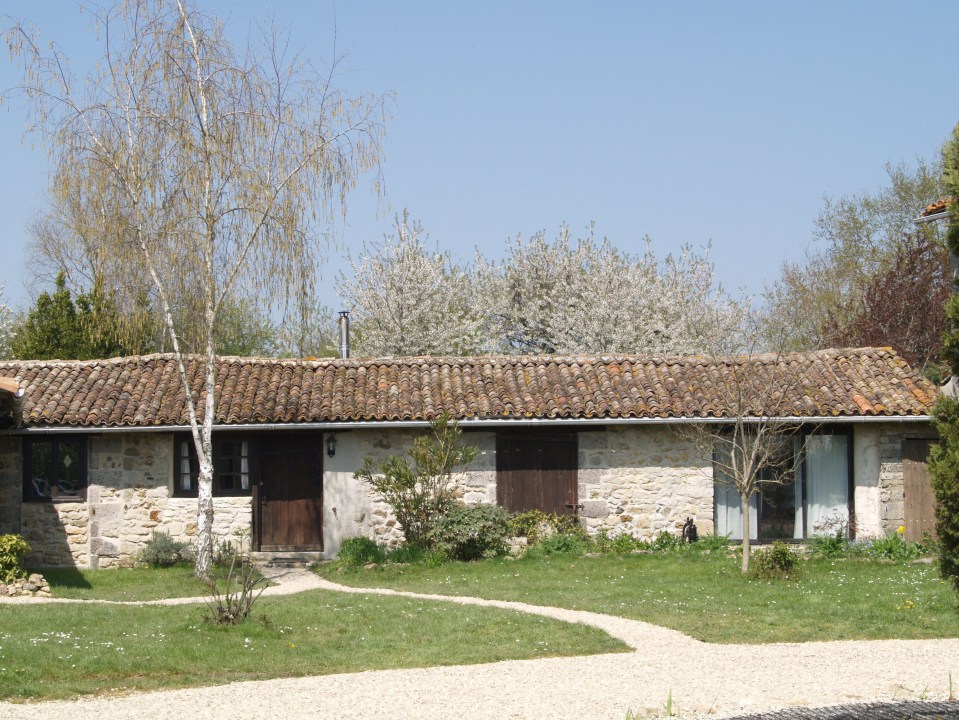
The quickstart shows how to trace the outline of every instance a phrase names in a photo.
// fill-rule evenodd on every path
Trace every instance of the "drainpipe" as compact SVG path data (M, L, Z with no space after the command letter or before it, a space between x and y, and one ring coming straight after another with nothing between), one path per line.
M341 359L348 359L350 355L349 320L349 311L340 311L338 323L339 331L339 355Z

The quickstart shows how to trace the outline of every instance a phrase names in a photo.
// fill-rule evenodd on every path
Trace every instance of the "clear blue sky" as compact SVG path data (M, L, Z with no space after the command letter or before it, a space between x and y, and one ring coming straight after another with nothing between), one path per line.
M884 164L934 157L959 117L959 64L951 31L959 25L959 1L857 2L837 0L792 2L519 2L515 0L404 2L381 0L263 2L259 0L200 0L199 5L228 19L231 31L244 36L252 18L271 12L280 26L291 28L292 42L318 61L329 61L336 47L349 52L340 84L356 92L396 93L385 149L386 201L376 204L366 184L351 196L347 224L336 229L340 243L357 253L363 241L377 241L391 229L392 216L406 207L441 248L466 261L476 251L500 258L508 237L544 230L553 237L563 221L579 232L595 220L597 232L624 250L640 253L647 233L658 256L712 241L717 275L727 288L757 294L777 276L782 260L801 257L824 197L878 189L885 179ZM18 102L0 108L1 283L14 304L23 304L33 290L24 268L25 225L40 205L47 180L45 155L21 143L24 113ZM78 70L99 56L84 18L71 0L4 0L0 11L33 20L64 47ZM342 263L343 247L331 249L322 275L321 298L336 309L333 280ZM4 58L0 65L0 88L17 84L16 68Z

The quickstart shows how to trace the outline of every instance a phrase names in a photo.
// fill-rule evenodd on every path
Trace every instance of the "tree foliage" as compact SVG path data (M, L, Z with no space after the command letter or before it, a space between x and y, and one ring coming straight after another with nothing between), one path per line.
M276 346L277 354L282 357L310 358L331 357L338 357L338 341L337 314L330 308L320 303L300 304L295 311L288 314L277 329ZM352 343L362 337L354 333Z
M944 578L950 578L959 593L959 402L957 398L955 381L959 374L959 298L954 289L946 307L948 329L944 338L944 358L953 377L951 383L947 384L937 400L934 410L935 425L939 436L939 442L931 447L929 461L929 472L936 500L936 529L940 545L939 558L940 572ZM947 196L950 200L948 211L947 239L949 250L953 256L959 255L959 124L957 124L950 139L943 147L943 177Z
M240 51L227 39L217 18L199 13L187 0L127 0L93 16L104 56L81 82L75 77L57 46L41 44L34 29L20 22L6 33L11 54L21 62L29 122L49 152L52 167L64 168L84 202L111 222L97 241L104 244L102 255L148 276L177 361L199 463L196 573L207 576L213 559L212 432L216 397L217 323L225 303L238 296L256 296L269 302L288 300L292 289L312 280L323 244L316 224L335 218L359 178L378 166L383 125L382 101L347 96L332 85L332 74L323 77L298 55L289 54L283 39L267 27ZM203 387L197 392L186 374L177 319L177 298L201 299Z
M404 533L407 543L416 546L428 546L433 525L454 503L454 474L465 470L476 458L477 448L473 446L460 446L461 429L447 418L442 417L431 422L429 432L416 438L406 457L393 455L378 464L370 455L366 457L360 469L355 472L354 477L366 483L375 495L390 505Z
M521 236L509 242L507 258L497 263L478 256L474 265L460 268L445 254L427 251L422 238L422 227L405 216L397 221L397 235L367 251L360 262L353 262L353 279L340 278L339 291L353 311L362 342L353 344L358 354L375 355L464 354L483 352L510 354L647 353L680 354L700 351L738 337L747 305L729 297L715 281L708 253L699 256L688 247L678 256L657 260L648 241L646 253L638 257L619 251L607 239L597 240L591 229L586 237L575 241L565 225L554 242L541 232L524 241Z
M586 237L573 242L569 228L564 225L553 243L541 232L524 241L520 236L510 242L508 256L502 263L491 263L479 258L476 274L482 312L486 315L488 349L508 354L648 353L685 354L707 349L738 333L745 310L744 304L730 299L716 283L707 253L701 257L685 246L679 257L667 256L661 263L655 256L648 238L646 253L640 257L619 251L607 239L597 240L591 227Z
M105 358L142 353L149 348L150 336L147 328L140 327L138 332L124 326L124 321L113 302L98 287L74 298L65 284L65 277L61 274L56 281L54 293L42 292L21 322L16 325L10 345L11 355L18 359L86 359Z
M777 347L784 332L787 350L812 350L840 345L848 332L866 339L865 345L877 345L880 340L867 340L873 335L884 335L882 327L869 328L870 312L877 304L885 305L887 315L916 308L894 309L892 303L910 301L895 284L877 280L889 272L902 254L908 256L910 247L918 243L932 247L942 244L943 230L932 223L916 228L914 221L920 209L942 197L943 188L940 166L919 160L914 169L903 165L887 165L888 184L875 193L864 193L826 199L824 206L816 220L812 244L803 260L784 263L778 280L766 289L766 337L771 347ZM920 356L934 352L935 348L918 350ZM884 300L878 298L884 289L890 293ZM908 348L892 343L899 350L908 352ZM930 309L927 314L934 316L938 309Z
M0 359L5 359L11 356L10 346L14 336L14 314L10 307L4 300L4 286L0 285Z
M945 305L951 293L948 250L925 233L914 233L905 237L896 249L889 267L872 278L864 290L862 308L859 314L846 321L843 327L833 315L829 324L829 335L837 346L891 346L914 367L928 371L937 365L942 354L943 334L946 329Z
M340 274L337 286L338 293L352 310L354 321L360 332L352 344L356 354L371 356L459 355L474 353L479 348L480 320L474 306L472 284L464 271L453 263L448 254L428 250L421 223L411 220L407 211L395 219L396 234L385 236L383 243L365 247L360 260L351 259L352 279Z

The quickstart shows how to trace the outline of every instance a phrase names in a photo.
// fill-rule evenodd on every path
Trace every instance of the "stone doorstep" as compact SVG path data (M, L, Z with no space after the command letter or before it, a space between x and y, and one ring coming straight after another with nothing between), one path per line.
M272 567L292 567L307 568L314 564L328 559L323 552L309 551L260 551L251 553L253 561L257 564Z

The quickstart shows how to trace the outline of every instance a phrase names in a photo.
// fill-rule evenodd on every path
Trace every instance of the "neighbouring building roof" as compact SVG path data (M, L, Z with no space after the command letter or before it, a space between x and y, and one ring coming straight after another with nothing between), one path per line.
M943 198L925 207L920 216L922 218L928 218L935 215L938 215L945 212L949 204L955 201L955 198Z
M800 418L823 417L920 417L929 415L937 389L888 347L716 359L707 357L583 356L442 357L330 360L289 360L222 358L217 363L217 425L428 420L445 413L458 420L549 419L657 419L726 417L727 399L738 383L750 401L750 414ZM87 428L181 426L189 422L174 358L169 354L89 361L32 361L0 363L0 378L14 378L25 391L22 413L24 428L83 427ZM202 363L195 359L189 362L188 375L197 394L203 386ZM775 386L772 405L759 402Z

